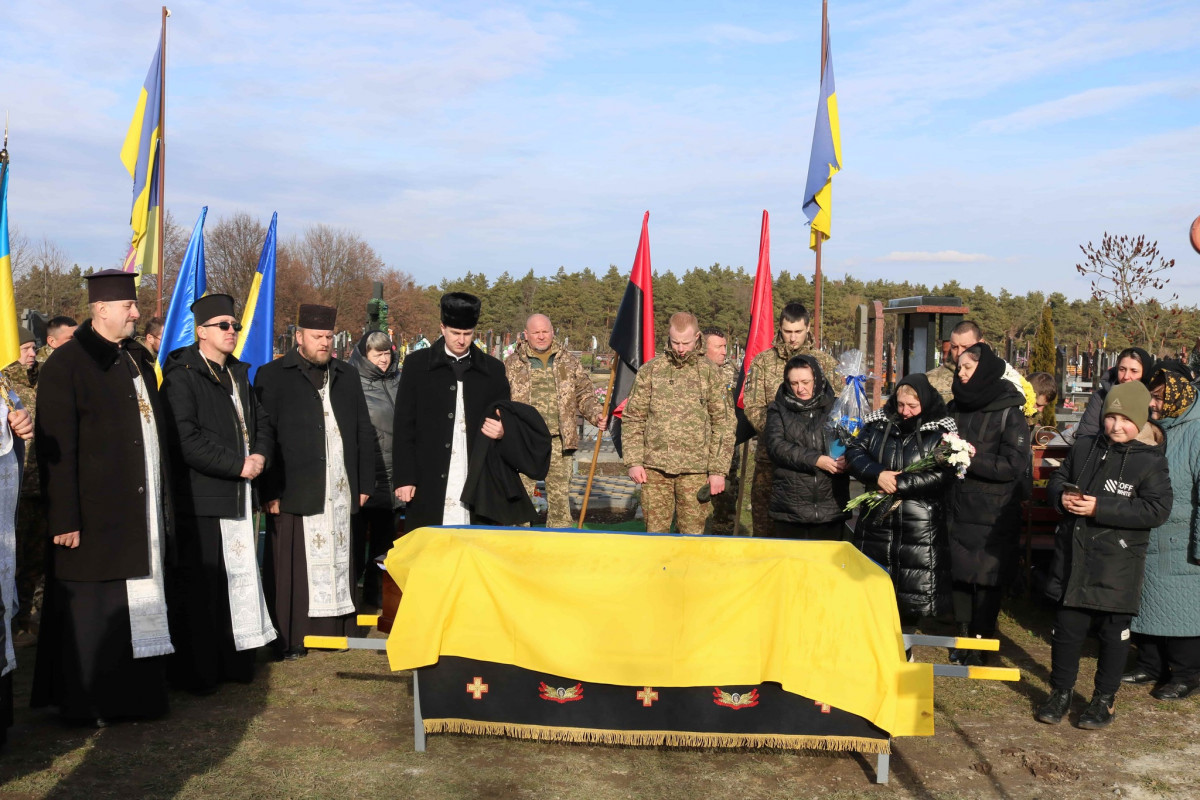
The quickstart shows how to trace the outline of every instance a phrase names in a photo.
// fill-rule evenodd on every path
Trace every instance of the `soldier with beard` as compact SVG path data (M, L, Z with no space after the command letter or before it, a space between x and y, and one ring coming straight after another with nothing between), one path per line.
M774 468L761 437L766 425L768 408L783 382L785 365L794 356L804 354L814 356L823 373L833 385L835 396L840 387L841 377L837 375L835 362L829 355L809 345L809 314L804 305L796 300L786 304L780 312L776 345L755 356L745 382L744 395L744 414L760 436L755 452L754 474L752 479L751 498L754 536L773 536L774 526L769 513Z
M671 317L667 345L663 355L650 360L638 372L622 417L625 465L632 480L642 486L642 502L647 532L669 532L674 518L679 533L703 534L712 506L698 496L719 494L725 490L725 477L733 451L735 422L724 377L699 348L700 333L696 318L688 312L678 312Z

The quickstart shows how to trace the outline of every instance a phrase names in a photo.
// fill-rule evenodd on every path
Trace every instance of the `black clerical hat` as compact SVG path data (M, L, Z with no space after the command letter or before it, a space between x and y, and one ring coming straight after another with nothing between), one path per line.
M464 292L451 292L441 296L441 322L445 327L463 330L474 329L477 325L481 310L481 302L478 297Z
M234 301L231 295L224 294L214 294L201 297L190 306L196 325L200 325L220 316L234 316Z
M331 331L335 329L337 311L336 308L313 304L301 304L298 311L297 326L304 329L315 330L326 330Z
M131 300L136 300L135 273L114 269L108 269L86 275L89 303Z

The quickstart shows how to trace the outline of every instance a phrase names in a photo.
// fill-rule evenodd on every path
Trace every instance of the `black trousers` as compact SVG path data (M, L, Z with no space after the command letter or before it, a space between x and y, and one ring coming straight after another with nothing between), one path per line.
M354 585L362 580L362 603L380 608L382 604L382 572L373 563L378 556L384 555L391 549L396 538L399 522L398 513L389 508L363 507L352 518L352 576Z
M952 599L955 622L968 627L969 635L990 638L996 634L997 622L1003 597L1003 587L966 583L955 581L952 590Z
M1129 627L1133 615L1111 613L1065 606L1058 606L1052 640L1052 663L1051 688L1055 690L1073 689L1077 678L1083 643L1089 633L1094 630L1099 642L1099 649L1094 687L1096 692L1102 694L1115 694L1120 686L1120 680L1130 648Z
M788 539L841 541L845 539L847 531L844 521L840 520L826 523L802 524L773 520L774 532L774 537Z
M1137 651L1137 667L1157 676L1160 681L1172 680L1189 681L1200 678L1200 637L1174 637L1140 635L1136 637Z

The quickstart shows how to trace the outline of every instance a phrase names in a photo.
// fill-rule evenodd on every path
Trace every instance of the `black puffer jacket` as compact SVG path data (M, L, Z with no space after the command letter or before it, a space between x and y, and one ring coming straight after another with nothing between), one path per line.
M1046 595L1064 605L1121 614L1137 614L1140 602L1146 553L1151 528L1161 525L1168 519L1174 498L1161 430L1155 423L1147 423L1133 442L1111 443L1106 436L1081 438L1075 443L1062 467L1051 476L1048 487L1049 500L1064 516L1056 532L1056 549ZM1076 483L1086 494L1098 498L1094 517L1081 517L1066 512L1060 503L1065 483Z
M946 487L955 480L953 469L934 469L896 476L896 497L901 504L889 512L895 501L887 500L872 510L859 515L852 540L856 548L885 568L892 577L902 618L935 616L949 610L951 590L951 562L944 503ZM864 430L848 446L847 459L850 472L862 481L867 490L876 488L876 481L882 470L900 471L932 452L944 433L955 433L955 423L946 415L945 406L939 395L930 389L935 401L917 420L901 420L892 406L866 416Z
M378 446L375 455L375 488L364 508L394 508L399 502L394 493L394 484L392 480L393 430L395 415L395 402L399 381L399 370L394 355L387 371L381 370L364 355L366 335L351 352L348 363L359 375L371 422L374 429Z
M824 385L819 366L814 359L805 359L810 361L820 391L807 403L795 398L785 381L779 388L775 399L768 408L763 441L774 467L769 513L771 519L802 525L820 524L843 520L850 516L843 510L849 499L849 478L845 475L831 475L816 466L818 458L829 453L830 433L825 426L834 401L832 394Z
M1016 568L1021 523L1019 491L1031 458L1028 426L1023 415L1024 395L1005 379L995 399L978 410L959 410L953 402L949 408L960 435L977 449L964 480L953 482L951 489L950 534L954 581L991 586L1002 585L1011 579Z

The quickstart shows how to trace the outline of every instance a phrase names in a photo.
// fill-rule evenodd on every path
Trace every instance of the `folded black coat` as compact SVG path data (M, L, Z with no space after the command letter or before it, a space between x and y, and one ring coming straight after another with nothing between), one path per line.
M498 440L478 435L470 452L467 479L460 499L471 508L473 521L510 525L536 522L537 514L520 478L521 473L537 481L546 477L549 468L551 452L551 435L540 413L532 405L507 400L494 403L486 411L484 418L494 418L498 415L504 427L504 436Z

